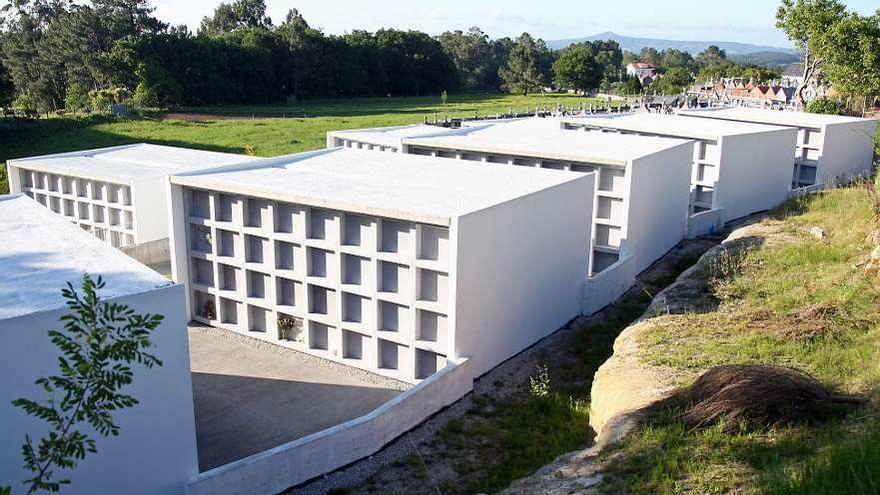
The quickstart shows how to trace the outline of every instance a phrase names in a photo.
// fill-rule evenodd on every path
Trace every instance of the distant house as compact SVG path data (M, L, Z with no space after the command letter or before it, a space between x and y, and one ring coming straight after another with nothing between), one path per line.
M656 78L656 69L653 64L636 62L627 65L626 72L628 76L634 76L639 79L643 86L647 83L648 84L652 83Z
M800 63L787 65L782 71L781 86L787 87L796 88L802 84L804 80L803 73L803 67Z

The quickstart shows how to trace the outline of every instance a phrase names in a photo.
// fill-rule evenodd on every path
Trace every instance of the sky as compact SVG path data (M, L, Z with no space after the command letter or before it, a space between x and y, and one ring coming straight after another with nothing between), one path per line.
M449 30L465 29L477 25L492 38L507 36L514 37L525 31L547 40L581 37L608 31L630 36L707 41L733 41L774 46L791 46L786 37L773 26L778 2L773 0L742 0L715 2L703 0L546 0L539 1L503 0L266 0L268 14L276 24L282 22L289 8L297 8L311 26L322 29L325 33L340 34L356 29L374 31L383 27L420 30L433 35ZM174 25L186 24L195 32L203 17L212 13L221 0L154 0L157 17ZM877 0L844 0L849 8L863 14L872 14L879 6Z

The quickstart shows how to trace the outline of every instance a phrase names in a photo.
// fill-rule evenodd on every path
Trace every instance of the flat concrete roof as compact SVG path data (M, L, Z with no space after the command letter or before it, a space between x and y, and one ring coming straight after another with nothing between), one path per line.
M633 160L686 144L683 140L667 138L606 134L576 133L562 129L558 118L534 118L486 124L452 130L444 134L406 139L405 143L410 145L478 152L501 155L519 155L552 160L582 162L623 166Z
M88 233L24 195L0 195L0 240L0 258L4 273L0 281L0 320L61 307L65 304L60 292L68 282L79 288L83 272L102 276L108 285L100 294L108 298L143 292L172 284L170 281Z
M742 135L784 131L788 129L783 127L745 122L709 119L703 121L684 116L648 113L633 113L620 115L598 116L568 117L561 119L566 123L578 125L587 125L604 128L636 132L643 132L672 137L716 141L725 135Z
M220 170L196 172L172 176L172 183L191 187L216 190L305 205L447 226L451 219L551 187L584 178L583 174L527 167L489 167L479 163L396 153L389 153L341 148L289 155Z
M777 125L802 127L819 128L825 125L834 124L860 122L868 120L856 117L838 116L802 112L740 107L732 107L728 108L711 108L679 111L679 115L752 122Z
M165 176L171 174L244 162L260 160L260 158L240 154L224 153L142 143L113 147L47 155L10 160L11 164L45 172L82 177L97 180L128 184L133 180Z
M447 133L453 129L430 125L419 124L414 125L387 127L358 129L335 131L328 132L328 134L339 138L352 140L377 145L399 147L404 139L413 138L423 136Z

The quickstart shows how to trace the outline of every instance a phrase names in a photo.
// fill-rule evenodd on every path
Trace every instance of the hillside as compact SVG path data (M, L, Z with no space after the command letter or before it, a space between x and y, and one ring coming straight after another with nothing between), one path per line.
M600 40L612 40L618 43L622 49L637 53L643 48L647 47L662 50L671 48L688 52L695 56L712 44L726 50L728 56L737 56L755 54L762 54L761 56L766 58L768 53L783 55L796 56L795 50L790 48L768 46L735 42L715 41L689 41L633 37L622 35L612 32L604 32L595 35L579 38L546 41L550 49L561 49L573 43Z

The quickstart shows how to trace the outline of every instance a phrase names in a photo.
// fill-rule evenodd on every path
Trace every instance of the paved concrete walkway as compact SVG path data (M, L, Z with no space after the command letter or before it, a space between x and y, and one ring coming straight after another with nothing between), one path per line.
M189 330L191 363L200 471L204 471L231 462L338 424L365 414L400 393L405 384L333 363L221 330L193 327Z

